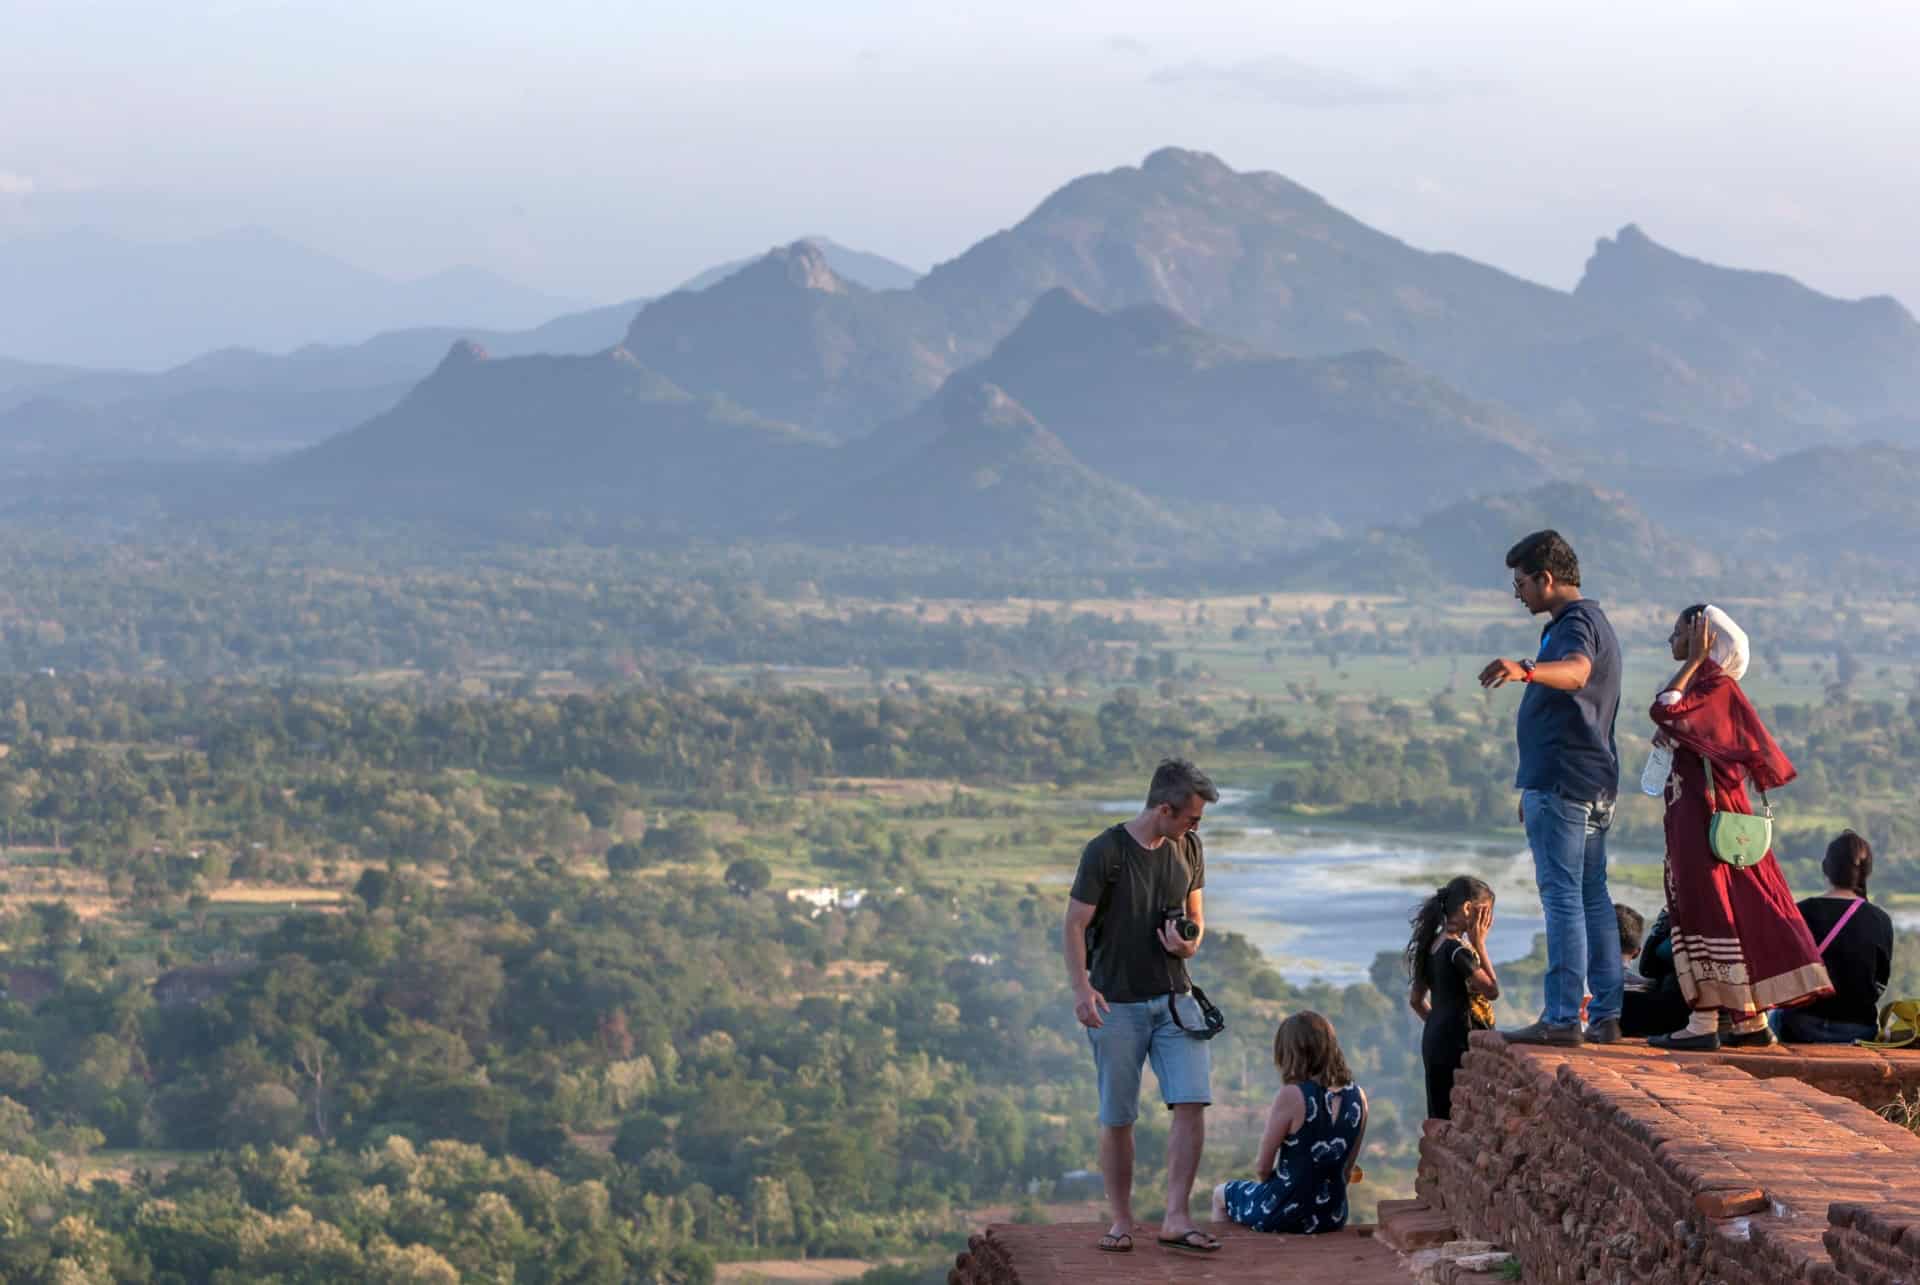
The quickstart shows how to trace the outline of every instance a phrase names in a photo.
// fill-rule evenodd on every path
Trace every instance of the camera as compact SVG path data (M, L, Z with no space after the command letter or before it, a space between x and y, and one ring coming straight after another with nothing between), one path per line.
M1176 935L1186 941L1196 940L1200 934L1199 926L1186 915L1183 907L1175 906L1163 909L1161 913L1161 928L1171 923Z

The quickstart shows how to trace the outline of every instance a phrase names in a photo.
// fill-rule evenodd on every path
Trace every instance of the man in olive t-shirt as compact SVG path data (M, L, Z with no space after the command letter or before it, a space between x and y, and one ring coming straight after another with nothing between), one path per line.
M1062 945L1077 1018L1087 1029L1098 1073L1101 1168L1113 1222L1098 1247L1115 1253L1131 1250L1133 1141L1143 1063L1151 1061L1163 1100L1173 1114L1168 1143L1167 1204L1159 1238L1165 1246L1199 1252L1217 1251L1220 1241L1195 1227L1188 1204L1204 1141L1204 1111L1210 1100L1208 1044L1185 1033L1203 1025L1184 965L1204 938L1203 898L1204 858L1196 826L1219 791L1188 761L1168 759L1156 768L1142 812L1093 838L1083 852L1069 898ZM1176 911L1192 923L1193 937L1183 937L1166 912Z

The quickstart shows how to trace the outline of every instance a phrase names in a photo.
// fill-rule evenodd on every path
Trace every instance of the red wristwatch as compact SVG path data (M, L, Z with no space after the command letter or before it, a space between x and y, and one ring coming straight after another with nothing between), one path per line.
M1522 682L1530 684L1533 680L1535 661L1523 659L1517 662L1523 671Z

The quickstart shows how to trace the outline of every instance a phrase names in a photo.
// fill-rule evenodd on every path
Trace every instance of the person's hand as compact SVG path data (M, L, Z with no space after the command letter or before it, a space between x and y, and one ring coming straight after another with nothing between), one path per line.
M1711 648L1717 636L1706 612L1702 611L1689 625L1687 639L1688 648L1687 657L1689 662L1699 662L1705 660L1710 654Z
M1474 907L1468 920L1467 929L1470 942L1477 948L1484 947L1493 917L1493 905L1483 902ZM1485 954L1482 949L1479 953Z
M1089 986L1083 990L1076 992L1074 1011L1076 1019L1084 1026L1090 1029L1099 1029L1103 1024L1102 1014L1110 1010L1110 1005L1102 994Z
M1517 682L1523 679L1526 671L1518 662L1502 658L1496 658L1483 668L1478 677L1478 681L1483 688L1496 688L1510 682Z
M1676 744L1666 730L1662 729L1655 733L1652 739L1652 745L1657 748L1671 749L1676 748Z
M1524 796L1516 804L1516 816L1518 824L1524 827L1526 823L1525 817Z
M1159 940L1168 954L1184 959L1196 955L1199 944L1198 939L1190 940L1183 939L1175 929L1171 919L1163 922L1159 930Z

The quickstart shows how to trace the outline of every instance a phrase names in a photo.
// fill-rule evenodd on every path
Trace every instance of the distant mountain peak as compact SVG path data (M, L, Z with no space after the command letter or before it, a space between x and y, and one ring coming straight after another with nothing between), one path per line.
M1018 429L1052 438L1021 404L995 383L968 380L950 380L940 393L943 418L952 427L985 427L997 429Z
M1594 252L1588 259L1580 285L1605 277L1665 269L1683 269L1708 266L1654 240L1636 223L1628 223L1612 236L1602 236L1594 242Z
M1207 152L1168 146L1154 151L1145 158L1141 167L1146 173L1160 175L1175 175L1194 178L1211 179L1236 177L1236 173L1218 156Z
M447 354L436 370L436 374L464 368L491 360L486 348L477 342L463 338L453 342Z
M1148 346L1174 335L1195 330L1177 311L1157 303L1138 304L1119 309L1101 309L1071 287L1051 288L1037 298L1020 323L998 347L1003 351L1084 347L1098 342L1122 339L1131 346Z
M782 266L792 261L794 249L804 246L809 248L800 256L800 267L812 272L816 261L823 262L843 289L849 285L873 291L909 289L921 275L918 271L878 255L850 248L825 235L807 235L771 253ZM676 290L687 292L699 292L757 267L763 268L769 255L729 261L708 269L682 283Z
M1102 323L1107 315L1074 288L1057 286L1047 290L1036 298L1025 316L1002 343L1018 346L1038 341L1046 342L1057 336L1077 334Z
M838 275L829 263L825 247L817 241L801 240L772 250L731 278L731 283L757 288L788 287L830 294L849 294L861 289Z

